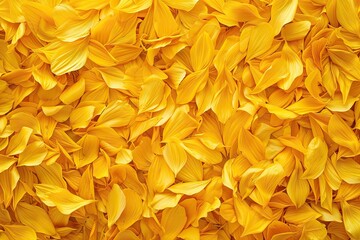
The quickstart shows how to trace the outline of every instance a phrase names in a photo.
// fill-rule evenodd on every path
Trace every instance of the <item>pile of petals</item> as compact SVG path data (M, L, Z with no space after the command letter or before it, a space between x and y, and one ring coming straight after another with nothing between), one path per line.
M59 239L80 240L113 239L117 240L158 239L213 240L360 239L360 1L354 0L0 0L0 239L9 240Z

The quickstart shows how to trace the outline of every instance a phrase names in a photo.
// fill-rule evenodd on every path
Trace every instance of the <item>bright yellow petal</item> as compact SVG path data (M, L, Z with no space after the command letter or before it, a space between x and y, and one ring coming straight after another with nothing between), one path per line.
M113 8L122 12L129 13L134 13L139 12L148 8L151 6L152 2L151 0L142 0L134 2L135 1L129 0L111 0L110 2L110 6Z
M84 12L79 12L74 9L69 5L63 4L59 4L54 7L53 16L56 27L56 37L60 40L64 42L74 42L87 36L90 34L90 29L95 25L98 20L98 16L96 11L92 10Z
M61 188L53 185L43 184L36 184L34 186L36 190L36 195L48 206L52 207L56 207L61 213L66 214L70 214L80 208L84 206L94 202L94 200L85 200L73 194L66 189Z
M182 148L180 144L176 142L168 142L165 146L163 152L164 158L166 162L175 175L176 176L182 168L183 168L187 161L187 155L186 151Z
M249 131L245 129L241 129L238 141L238 148L249 161L253 164L254 164L265 159L265 149L264 144L259 138L254 135Z
M328 148L325 142L321 139L317 137L316 137L312 139L307 148L307 152L305 153L304 160L304 164L305 170L302 176L302 178L306 178L313 179L317 178L324 172L328 157Z
M343 146L350 149L353 153L357 153L359 151L360 145L359 141L355 134L352 130L342 118L336 114L334 114L330 119L328 127L328 133L330 137L333 141L341 146Z
M85 91L85 80L84 78L80 78L77 82L65 89L59 97L61 101L65 104L70 104L75 101L81 98Z
M336 2L336 16L340 24L347 30L357 35L359 34L360 26L360 19L358 15L358 13L356 9L356 5L354 1L348 0L343 0L345 1Z
M31 227L22 225L2 225L5 231L5 233L9 240L36 240L37 238L36 233Z
M109 53L107 49L99 42L95 40L91 39L89 43L89 59L95 63L100 66L106 67L113 66L117 64L117 59Z
M23 152L19 154L18 165L16 166L33 166L41 164L44 159L45 161L46 155L47 157L48 151L44 143L40 141L35 141L27 146Z
M148 176L148 184L149 188L150 188L156 192L162 192L172 184L175 182L175 178L174 174L168 166L163 158L159 157L155 157L149 169Z
M26 127L22 127L19 133L13 136L10 140L9 144L7 148L6 154L9 155L15 155L21 153L25 150L27 144L33 132L34 131L30 128Z
M161 224L164 229L164 233L161 237L161 239L167 240L171 240L176 238L180 233L183 229L187 220L185 209L182 206L178 205L177 207L165 209L163 212L161 220Z
M296 166L296 167L290 177L287 187L287 192L291 200L295 205L297 207L301 207L305 202L310 192L310 188L308 183L306 179L301 179L301 175L303 174L302 168L298 162L297 161Z
M336 168L337 172L342 180L350 184L356 184L360 183L360 164L353 159L339 159L336 163Z
M168 6L161 0L154 0L154 13L153 26L154 28L158 37L168 37L173 35L177 33L178 31L178 26ZM142 2L147 2L151 4L152 1L148 0L142 0ZM128 0L123 0L124 2L126 1L131 2ZM162 23L166 22L166 24Z
M298 21L300 22L296 22L290 23L284 26L281 33L285 40L290 41L299 40L304 39L304 38L307 34L309 31L311 26L311 22L307 21Z
M167 142L172 140L173 138L176 142L176 140L180 140L186 137L192 133L198 126L198 122L192 117L188 113L188 109L186 108L177 108L174 113L165 126L163 133L163 142Z
M151 111L157 108L161 102L163 98L165 87L165 83L160 79L154 78L156 79L150 79L143 84L142 87L142 91L140 92L139 101L139 113L142 113L147 111Z
M327 231L326 226L318 221L314 220L313 220L304 224L303 229L302 236L301 234L300 240L313 239L325 239L329 236L327 236Z
M253 193L256 197L256 198L252 196L252 193L250 196L254 201L263 206L267 206L271 198L274 193L276 188L283 179L284 175L284 170L281 164L279 163L275 163L268 167L254 180L256 188L253 192Z
M31 227L33 229L37 232L46 234L47 235L55 235L57 234L54 226L49 216L44 209L37 206L31 205L27 203L23 202L22 202L17 205L16 212L20 220L20 222L27 226Z
M136 222L137 221L138 221L142 213L142 201L138 194L134 191L130 189L124 189L123 192L125 196L126 200L126 204L125 208L122 213L116 224L119 230L122 231L126 229Z
M196 159L205 163L212 164L217 164L221 162L223 158L220 152L219 151L210 149L202 143L199 139L195 138L190 138L192 139L187 139L182 141L181 144L185 150L186 151Z
M210 37L208 33L204 32L203 34L198 37L195 43L191 48L190 53L191 63L194 70L194 71L198 71L203 69L209 66L213 58L214 53L214 49L213 44Z
M175 184L168 188L168 190L174 193L180 194L191 195L195 194L203 190L207 185L210 181L211 180L207 180L203 181L193 182L181 183Z
M168 208L172 208L178 205L179 201L182 196L182 194L166 193L156 193L153 198L150 204L152 208L158 210L162 210Z
M284 0L286 1L280 0L276 0L272 2L270 25L271 24L274 28L274 32L276 36L281 30L284 25L292 21L295 16L296 11L298 4L298 0Z
M88 55L88 49L87 47L88 43L88 39L83 39L67 43L58 41L50 43L43 48L38 51L43 52L51 64L51 71L56 75L60 75L74 71L78 70L84 66L86 62Z
M108 199L107 205L108 221L108 227L110 228L118 220L125 208L126 204L126 197L121 189L118 184L114 184L109 194Z
M342 208L343 218L345 228L350 237L354 239L359 239L360 237L360 208L358 205L354 205L345 201L341 203Z
M97 123L98 126L113 127L119 127L126 126L132 120L135 115L135 111L134 110L129 104L124 102L120 100L118 100L109 104L105 110L103 111L98 120Z
M191 10L195 5L198 1L199 0L189 0L179 1L163 0L169 7L181 10L187 11L187 12Z
M259 56L263 54L268 50L269 50L272 44L274 35L274 31L272 27L269 23L261 23L252 28L252 29L250 33L250 37L249 42L246 58L248 61Z
M93 107L95 106L86 106L88 107L83 107L75 109L71 112L70 117L70 122L72 129L82 128L86 128L89 124L93 116L95 108Z

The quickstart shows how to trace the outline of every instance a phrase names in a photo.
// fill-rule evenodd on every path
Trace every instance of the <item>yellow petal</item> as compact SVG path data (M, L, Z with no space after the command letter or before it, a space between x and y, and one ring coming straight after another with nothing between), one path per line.
M284 67L284 63L282 59L280 58L274 60L272 64L264 73L261 77L259 81L254 88L252 93L256 94L264 90L274 84L286 78L289 74L286 67Z
M126 164L130 163L133 159L133 154L131 150L127 149L122 149L117 153L115 162L118 164Z
M58 187L53 185L43 184L36 184L34 186L36 190L36 195L48 206L52 207L56 207L61 213L66 214L70 214L80 208L84 206L94 202L94 200L85 200L73 194L66 189Z
M297 117L298 115L295 113L286 109L284 109L275 105L266 104L265 107L270 113L275 114L278 118L283 119L292 119Z
M13 164L17 161L16 160L15 158L3 155L0 155L0 173L1 173L10 168L12 164Z
M171 170L168 166L163 158L159 157L155 157L149 169L148 174L148 186L156 192L162 192L172 184L174 183L175 179L174 173Z
M195 194L203 190L207 185L210 181L211 180L207 180L203 181L193 182L181 183L175 184L168 188L168 190L174 193L180 194L191 195Z
M54 163L50 165L41 164L43 165L35 166L34 168L40 183L46 183L44 184L54 185L60 187L65 188L68 186L63 178L62 169L61 165L57 163Z
M85 106L87 107L82 107L74 109L71 113L70 116L70 122L72 129L82 128L86 128L89 124L94 115L95 107L93 106Z
M185 151L178 142L168 142L165 146L163 152L164 158L166 162L175 175L176 176L186 163L187 161L187 155Z
M6 154L9 155L15 155L21 153L25 150L27 144L33 132L34 131L30 128L26 127L22 127L19 133L13 136L10 140L9 144L7 148Z
M181 180L186 182L199 181L203 180L203 169L202 162L197 160L197 159L190 155L189 154L186 163L179 173L178 172L177 178Z
M178 31L178 26L168 6L161 0L154 0L154 12L157 14L154 14L154 18L153 22L154 26L153 26L158 37L166 37L171 36L177 33ZM142 2L146 2L151 4L152 0L142 0ZM126 1L131 2L128 0L123 0ZM166 22L166 24L162 23Z
M161 237L161 239L167 240L176 239L176 238L180 233L183 229L187 220L186 213L184 207L183 207L179 205L177 207L165 209L163 212L161 220L161 224L164 229L164 233Z
M328 133L330 137L333 141L341 146L343 146L350 149L353 153L357 153L359 151L360 145L359 141L355 134L352 130L343 119L336 114L335 114L331 116L328 127Z
M45 64L40 68L33 68L33 72L32 73L35 81L39 83L44 90L48 90L52 89L57 85L57 81L56 79L50 70L50 67L46 64Z
M329 49L328 52L330 57L333 62L334 63L346 73L351 76L352 76L353 80L358 80L360 77L360 68L359 70L360 65L360 61L355 53L348 51L336 49Z
M178 236L180 238L186 240L200 240L200 230L197 228L193 227L189 227L189 228L183 230Z
M249 131L243 128L240 132L238 142L238 147L239 149L248 160L253 164L254 164L265 159L265 150L263 142Z
M263 54L268 50L269 50L272 44L274 35L272 26L268 23L260 23L251 29L249 43L246 58L248 61L259 56Z
M86 133L78 142L78 144L83 148L80 150L73 152L74 162L77 168L79 168L91 163L97 159L98 157L100 144L99 139L95 136L87 134Z
M235 20L239 22L244 22L262 19L258 11L258 8L253 5L246 3L234 1L226 1L225 4L223 8L224 14Z
M306 179L301 179L301 175L303 174L302 168L298 162L297 161L296 166L296 167L290 177L287 187L287 192L291 200L295 205L297 207L301 207L305 202L310 192L310 188L308 183Z
M354 1L349 0L345 0L340 2L336 2L336 15L337 19L342 26L347 30L357 35L359 35L360 25L360 19L358 15L358 13L356 9L356 5Z
M117 64L117 61L115 57L110 54L106 48L99 42L95 40L91 39L89 43L89 59L95 63L100 66L107 67L113 66Z
M214 53L214 49L213 44L209 35L206 31L203 34L198 37L194 45L191 47L190 54L191 63L194 70L194 71L198 71L204 69L209 66L213 58Z
M156 79L151 79L146 82L142 85L142 91L140 92L139 101L139 113L142 113L147 111L151 111L157 108L161 102L163 98L165 87L165 83L160 79L154 78Z
M281 164L279 163L275 163L268 167L254 180L256 188L253 193L250 195L250 199L251 197L255 202L255 197L252 196L252 194L259 196L259 199L256 199L256 202L261 205L264 206L268 205L269 202L271 198L274 193L276 188L284 177L284 170Z
M114 184L109 194L108 199L107 205L108 221L108 227L110 228L118 220L125 208L126 204L126 197L121 189L118 184ZM131 203L132 202L128 203L131 204Z
M276 0L272 2L272 3L270 24L273 26L275 35L277 35L281 30L284 25L292 21L295 15L298 3L298 0L284 0L286 1L280 0Z
M98 127L99 126L108 127L119 127L126 126L132 120L135 115L135 112L133 108L127 103L120 100L116 100L118 101L114 101L107 106L100 116L97 122Z
M66 42L73 42L83 38L90 34L90 30L95 24L98 20L97 12L93 10L87 11L80 15L79 12L74 9L69 5L63 4L59 4L54 7L53 16L56 27L56 37L60 40Z
M85 80L84 78L80 78L77 82L65 89L59 97L60 100L65 104L70 104L75 101L81 98L85 91Z
M72 106L68 105L59 105L55 106L43 106L42 109L45 116L50 116L59 122L63 122L67 120L68 119L73 108Z
M123 192L125 196L126 200L126 204L125 208L122 213L116 224L119 230L122 231L126 229L132 225L137 221L138 221L142 213L142 201L138 194L134 191L130 189L124 189Z
M71 6L72 6L77 9L82 10L98 9L98 10L102 9L107 5L109 1L107 0L88 1L86 0L70 0L69 2Z
M190 138L192 139L187 139L182 141L181 144L185 150L187 152L195 158L200 161L210 164L217 164L221 162L223 158L220 152L219 151L210 149L202 143L199 139L195 138Z
M18 225L2 225L5 231L5 233L9 240L36 240L37 238L36 233L32 228L28 226Z
M265 218L251 208L246 201L242 200L240 199L242 198L235 198L234 201L235 210L237 218L238 221L240 225L244 227L244 231L242 232L241 236L246 236L252 234L260 233L264 231L267 226L271 223L271 220Z
M110 2L110 6L113 8L122 12L129 13L134 13L139 12L148 8L151 6L152 2L151 0L142 0L134 2L135 1L129 0L111 0Z
M207 69L203 69L198 71L190 73L190 74L186 76L180 84L178 88L178 94L176 99L176 103L183 104L191 102L194 98L197 92L201 91L206 86L208 71Z
M74 71L78 70L84 66L86 62L88 55L88 47L87 49L88 42L85 38L74 42L67 43L58 41L50 43L43 48L38 51L43 52L49 61L51 65L51 71L56 75L60 75Z
M282 54L281 58L284 62L284 67L286 67L287 68L289 73L287 77L284 79L278 82L278 86L282 89L284 90L288 90L292 85L296 78L303 74L303 65L301 60L297 53L287 44L285 44L282 50Z
M162 210L168 208L172 208L178 205L179 201L182 196L182 194L166 193L156 193L153 198L151 202L151 207L154 209L158 210Z
M307 152L305 153L304 160L304 164L305 170L302 176L302 178L306 178L313 179L317 178L324 172L328 157L328 148L325 142L321 139L317 137L316 137L312 139L307 148Z
M350 184L356 184L360 183L360 164L353 159L339 159L336 163L336 169L341 179Z
M16 166L33 166L41 164L44 159L45 161L46 155L47 157L48 151L44 143L40 141L35 141L27 146L23 152L19 154L18 165Z
M188 109L186 108L177 108L172 116L166 124L163 133L163 142L168 142L173 139L176 140L174 141L183 139L192 133L198 126L198 125L197 121L188 114Z
M22 127L27 127L33 129L34 134L41 134L39 120L31 114L24 111L25 112L19 112L12 115L11 114L10 121L10 125L11 127L15 132L19 132L20 131Z
M54 226L49 216L44 209L37 206L31 205L27 203L23 202L22 202L17 205L16 212L20 220L20 222L27 226L31 227L33 229L37 232L46 234L47 235L56 235L56 231Z
M360 220L360 207L357 205L347 203L349 202L344 201L341 205L342 209L344 225L347 232L351 238L355 239L359 239L360 237L360 224L359 226Z
M189 11L193 8L198 1L199 0L191 0L177 1L163 0L164 3L170 7L173 8L186 11L188 12Z
M143 50L141 47L128 44L120 44L111 49L110 54L116 59L119 64L124 64L136 59L142 52Z
M327 231L326 226L318 221L314 220L313 220L304 224L302 234L300 238L301 240L312 239L325 239L329 236L327 236Z
M284 39L288 41L292 41L304 39L304 38L307 34L309 31L311 26L311 22L307 21L298 21L300 22L296 22L290 23L284 26L281 32L281 34L284 38Z
M298 208L296 207L289 207L286 211L284 218L287 222L292 222L290 223L298 224L305 223L309 221L314 220L321 216L321 214L312 209L307 203Z

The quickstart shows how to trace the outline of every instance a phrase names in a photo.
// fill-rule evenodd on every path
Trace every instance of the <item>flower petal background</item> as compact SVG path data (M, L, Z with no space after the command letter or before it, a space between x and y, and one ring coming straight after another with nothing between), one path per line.
M206 240L211 239L360 239L360 29L360 2L353 0L85 0L0 0L0 239L28 240L37 239L192 239Z

